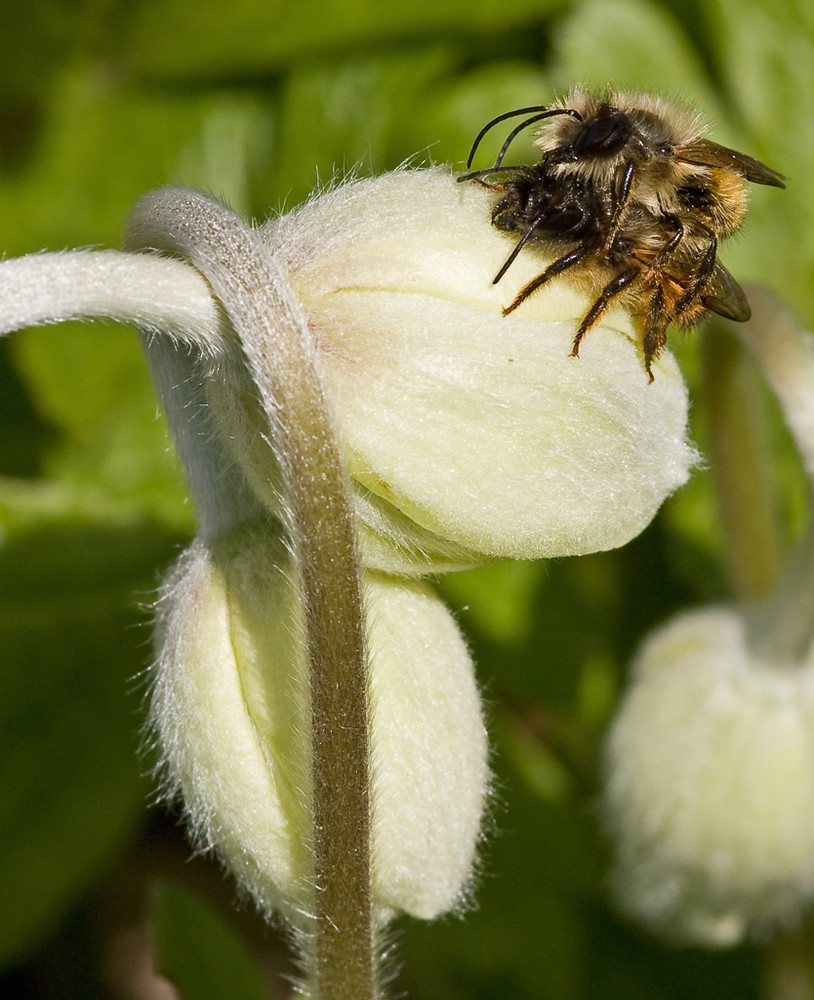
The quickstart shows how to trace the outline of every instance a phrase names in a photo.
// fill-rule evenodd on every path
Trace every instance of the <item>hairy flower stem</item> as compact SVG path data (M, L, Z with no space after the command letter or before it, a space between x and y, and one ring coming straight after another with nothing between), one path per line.
M283 473L287 527L300 573L309 665L312 752L313 902L305 919L304 951L309 995L324 1000L371 1000L378 995L375 930L371 894L368 716L368 681L360 577L354 524L345 471L329 417L314 349L305 318L288 291L278 267L250 228L229 210L208 197L186 190L162 189L141 201L130 222L129 248L168 250L186 257L208 280L239 338L245 365L268 421L267 440Z

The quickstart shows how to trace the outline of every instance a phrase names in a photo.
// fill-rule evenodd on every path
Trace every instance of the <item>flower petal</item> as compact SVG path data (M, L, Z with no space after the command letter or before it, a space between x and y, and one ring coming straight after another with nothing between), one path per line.
M374 573L368 577L366 596L370 619L374 808L373 865L375 896L386 905L422 918L434 917L461 902L469 879L483 817L488 780L487 743L472 662L454 619L439 598L423 583L404 583Z

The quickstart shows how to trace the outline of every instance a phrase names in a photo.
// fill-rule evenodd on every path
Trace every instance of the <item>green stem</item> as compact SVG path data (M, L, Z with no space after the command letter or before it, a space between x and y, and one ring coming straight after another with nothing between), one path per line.
M347 476L331 423L314 347L304 315L290 295L278 268L254 232L228 209L212 199L188 190L163 189L144 198L131 219L128 241L132 249L153 248L183 254L207 278L238 336L243 357L268 425L266 436L284 476L287 527L300 572L310 670L310 698L312 746L313 906L306 920L304 950L309 994L320 1000L371 1000L378 995L375 930L371 891L370 844L368 679L360 572Z
M812 653L812 623L814 619L814 520L812 516L812 497L814 493L814 341L789 308L776 295L758 286L748 290L753 312L750 322L736 326L737 334L749 351L775 395L798 450L808 479L809 511L807 531L784 570L782 579L765 601L756 606L750 617L753 651L769 662L786 665L792 669L810 661Z
M814 956L811 925L809 921L798 928L775 935L766 950L766 959L763 976L762 993L765 1000L814 1000Z
M710 320L704 340L704 395L708 420L709 450L718 501L724 544L724 563L731 591L742 600L768 594L776 582L781 568L781 546L772 476L758 375L754 365L723 321Z

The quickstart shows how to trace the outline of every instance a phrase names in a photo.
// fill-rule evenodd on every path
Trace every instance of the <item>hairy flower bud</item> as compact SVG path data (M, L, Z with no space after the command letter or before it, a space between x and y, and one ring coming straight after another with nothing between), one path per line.
M613 882L623 908L652 927L681 940L714 945L733 944L750 932L792 919L814 894L814 655L803 663L780 664L756 651L749 619L729 608L713 608L684 615L658 631L647 642L634 665L632 684L613 726L607 743L605 808L618 855Z
M181 792L198 842L217 851L263 910L280 909L297 925L297 909L307 909L312 892L310 804L311 763L308 674L298 582L290 554L266 531L243 529L211 548L197 542L181 560L168 582L159 608L159 660L155 669L152 724L163 749L167 793ZM460 902L466 889L480 828L488 777L486 739L470 657L449 612L427 586L368 575L365 586L371 666L372 845L374 902L381 914L398 909L428 919Z
M283 265L313 334L356 491L364 555L369 565L403 574L467 564L487 556L539 557L582 553L619 546L641 531L666 496L686 479L694 454L685 441L686 391L670 355L658 362L655 383L648 385L630 318L623 314L590 334L578 359L570 356L575 327L585 308L584 298L565 281L552 282L506 318L501 306L541 268L537 256L522 253L499 288L491 280L508 250L504 237L490 225L488 192L438 171L402 172L339 187L265 227L264 240ZM249 480L267 505L275 504L275 478L263 453L251 445L257 438L247 392L227 397L216 388L210 402Z

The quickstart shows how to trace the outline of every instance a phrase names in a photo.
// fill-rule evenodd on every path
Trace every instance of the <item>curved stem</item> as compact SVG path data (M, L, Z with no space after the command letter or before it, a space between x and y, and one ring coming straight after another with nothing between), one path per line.
M225 530L227 517L236 523L251 517L254 508L239 475L207 421L204 389L201 383L201 360L208 366L227 354L226 327L222 312L203 276L188 264L176 259L113 250L40 253L0 262L0 335L36 325L66 321L108 319L140 327L143 345L195 502L200 529L204 537Z
M355 529L347 479L329 416L316 355L305 317L289 292L278 267L254 232L227 208L207 196L181 189L164 189L147 196L135 209L127 238L131 248L168 250L184 256L206 277L238 335L245 362L268 420L267 440L283 472L286 519L301 578L310 672L313 802L313 858L314 904L306 939L306 961L310 994L323 1000L368 1000L378 995L371 889L367 660Z
M146 330L167 335L173 340L186 343L205 355L215 356L222 350L221 317L205 280L192 268L180 261L112 250L77 250L71 251L33 254L0 262L0 334L29 327L75 319L109 319L136 324Z

